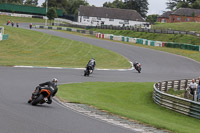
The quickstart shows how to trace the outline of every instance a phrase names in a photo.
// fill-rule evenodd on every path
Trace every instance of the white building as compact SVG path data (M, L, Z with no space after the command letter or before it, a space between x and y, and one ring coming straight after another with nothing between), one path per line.
M81 5L79 9L78 16L78 22L84 24L82 25L95 26L105 25L120 26L138 26L140 25L141 27L148 26L149 23L145 22L145 21L137 11L133 10L122 9L114 8L97 7L87 6L83 6Z

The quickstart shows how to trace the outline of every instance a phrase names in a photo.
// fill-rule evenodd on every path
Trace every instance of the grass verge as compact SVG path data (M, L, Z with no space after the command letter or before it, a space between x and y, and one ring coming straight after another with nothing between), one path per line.
M44 19L34 18L28 18L22 17L24 18L20 17L16 17L10 16L0 15L0 25L6 24L9 19L12 23L13 20L14 23L18 23L16 22L21 23L45 23L45 20ZM48 23L50 22L49 20ZM19 25L20 27L20 24ZM16 28L16 25L15 26Z
M158 41L171 42L184 43L189 44L200 45L200 38L195 36L190 35L174 34L176 35L172 34L163 34L153 33L141 32L137 32L129 30L115 30L99 29L90 29L101 33L108 34L110 34L126 36L130 37L141 38L151 40Z
M196 51L186 50L174 48L162 47L157 47L149 46L138 44L127 42L122 42L120 41L120 43L131 45L135 46L148 48L156 50L170 53L183 56L190 58L196 61L200 62L200 52ZM65 32L65 33L77 35L90 37L93 38L99 39L101 38L97 38L94 36L83 34L77 32L73 32L65 31L60 30L60 32ZM119 41L109 40L115 42L119 42ZM103 38L102 40L104 40Z
M156 24L151 27L154 29L169 29L183 31L193 31L200 32L200 23L192 22L182 22L180 23L154 23Z
M127 59L122 56L115 53L111 51L98 47L84 43L67 39L49 35L44 33L12 27L8 26L4 26L5 28L5 33L9 35L9 39L0 42L0 65L5 66L21 65L34 66L39 66L74 67L85 67L89 59L93 57L97 60L97 68L130 68L131 66ZM9 17L1 16L4 20L0 19L0 24L5 23ZM30 22L29 18L21 18L21 22ZM37 19L31 19L31 22L35 22L40 21ZM20 19L17 17L11 17L13 21L16 19Z
M171 88L166 92L169 94L183 98L184 98L184 96L185 90L176 90L176 91L172 88Z
M199 133L200 120L186 116L164 108L159 106L152 101L152 93L153 83L133 83L125 82L127 83L109 82L94 82L90 83L86 82L84 83L76 83L63 85L59 86L59 91L57 95L58 97L71 102L82 103L94 106L100 109L102 109L118 115L120 115L132 119L148 124L152 125L158 128L167 129L179 133Z

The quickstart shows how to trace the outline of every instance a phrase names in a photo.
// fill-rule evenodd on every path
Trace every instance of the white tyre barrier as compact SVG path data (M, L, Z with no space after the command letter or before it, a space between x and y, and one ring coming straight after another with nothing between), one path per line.
M62 30L67 30L67 28L66 27L62 27Z
M52 29L57 30L57 27L53 27Z

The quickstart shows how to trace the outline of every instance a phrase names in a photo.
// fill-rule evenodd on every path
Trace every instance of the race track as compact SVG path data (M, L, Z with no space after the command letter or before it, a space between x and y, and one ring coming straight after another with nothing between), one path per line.
M82 115L67 108L65 108L54 102L50 105L34 106L30 106L27 102L34 88L40 83L55 77L59 79L59 83L83 82L88 81L107 81L130 82L154 82L173 79L180 79L198 77L199 73L200 64L187 58L145 48L137 47L119 43L73 35L55 31L36 29L31 30L35 30L53 35L80 41L108 49L124 56L131 61L138 60L142 65L142 73L140 74L133 71L96 71L89 77L83 77L83 70L65 69L61 70L57 69L33 68L0 67L0 102L0 132L5 133L128 133L135 132L130 130ZM28 28L27 23L19 27Z

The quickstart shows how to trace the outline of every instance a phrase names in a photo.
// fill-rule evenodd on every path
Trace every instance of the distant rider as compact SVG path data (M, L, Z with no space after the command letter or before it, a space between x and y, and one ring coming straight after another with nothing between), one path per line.
M55 96L56 92L57 94L58 87L57 89L57 84L58 80L55 78L53 78L52 81L50 81L43 83L39 84L39 86L37 86L33 94L31 95L38 95L40 92L42 88L44 88L50 90L51 94L52 95L48 97L48 99L47 103L50 104L52 103L52 97ZM32 102L32 98L27 102L30 103Z
M92 66L92 69L93 71L96 65L96 62L94 58L93 58L91 59L90 59L86 67L88 68L88 66Z
M31 30L32 28L32 24L31 22L29 26L30 28Z
M134 67L135 69L138 64L139 64L136 60L133 65Z

